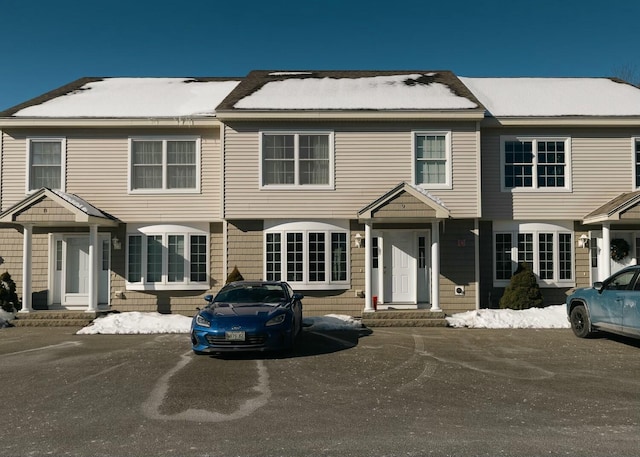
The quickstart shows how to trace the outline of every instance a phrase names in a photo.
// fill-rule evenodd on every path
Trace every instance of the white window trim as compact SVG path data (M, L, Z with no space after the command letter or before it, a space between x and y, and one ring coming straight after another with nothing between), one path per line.
M38 137L40 136L34 136L32 137L28 137L26 143L26 170L25 175L26 179L25 186L25 194L30 194L40 189L30 189L31 177L31 146L32 142L52 142L56 141L61 143L61 184L60 189L55 189L66 193L66 156L67 142L66 137L46 136Z
M207 228L200 224L196 224L192 226L170 225L161 225L143 226L129 225L127 229L125 257L125 268L126 290L144 291L161 290L208 290L210 286L210 234ZM142 236L145 241L147 236L161 235L163 248L162 261L162 281L151 283L146 283L147 242L142 242L142 282L129 282L129 236ZM168 282L168 237L172 235L185 236L185 281L179 282ZM191 282L190 277L191 254L190 236L205 236L206 242L206 282Z
M452 180L452 132L449 130L416 130L412 132L412 137L411 141L412 145L412 182L421 187L427 189L453 189ZM417 183L417 143L416 138L421 135L434 135L445 136L446 148L446 176L445 183L434 184L428 183Z
M200 136L174 136L170 135L164 136L146 136L131 136L128 140L128 176L127 185L128 193L137 195L144 194L199 194L201 191L201 153L202 141ZM162 161L163 173L162 177L163 185L162 189L133 189L133 171L132 146L134 141L163 141L163 163ZM196 145L196 184L195 188L187 189L171 189L167 188L167 149L166 145L167 141L195 141Z
M637 174L636 171L636 166L640 165L640 161L636 161L636 147L640 145L640 137L636 136L631 138L631 168L632 176L633 188L640 189L640 179L635 178Z
M533 270L538 280L538 284L542 287L575 287L575 278L576 270L575 257L576 253L575 244L575 235L571 223L521 223L509 221L494 222L492 237L493 269L493 287L505 287L510 284L510 280L497 279L496 235L508 233L511 234L511 257L514 267L518 262L518 234L530 233L533 234L534 253L533 260ZM549 233L553 234L553 239L554 279L540 279L538 275L539 273L539 233ZM559 234L570 234L572 241L571 257L572 267L572 279L559 279L560 254L559 245Z
M258 166L259 180L259 188L262 190L289 190L293 189L316 190L334 190L335 174L334 156L335 146L335 136L333 131L327 130L259 130L259 162ZM295 184L264 184L263 179L263 139L265 135L294 135L295 170L294 168ZM299 135L328 135L329 151L329 183L320 185L299 184Z
M572 167L571 152L572 142L570 136L500 136L500 184L502 192L513 193L526 193L530 192L543 193L572 192ZM505 176L504 171L506 162L505 159L505 141L530 141L534 143L533 150L534 161L532 167L532 187L505 187ZM563 141L565 144L565 187L538 187L537 177L537 168L538 164L537 159L537 141Z
M294 290L342 290L350 288L350 273L351 269L350 260L350 233L348 227L348 222L342 223L335 221L328 222L324 221L312 222L308 221L286 222L275 222L265 221L263 236L263 278L267 277L266 253L267 234L279 233L281 237L281 281L289 283ZM309 275L308 252L308 233L325 233L326 254L325 259L325 282L312 282L308 280ZM304 281L287 281L286 252L286 233L303 233L303 263ZM344 233L346 240L346 281L331 281L331 233Z

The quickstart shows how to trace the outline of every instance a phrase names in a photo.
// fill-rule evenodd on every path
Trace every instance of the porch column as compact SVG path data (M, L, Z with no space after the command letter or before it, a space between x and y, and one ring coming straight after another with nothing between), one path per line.
M88 294L88 306L86 312L93 312L97 311L97 277L98 267L97 263L98 257L97 253L98 235L98 229L97 225L90 225L89 244L89 265L90 271L89 271Z
M431 236L432 240L431 249L431 268L432 272L431 277L431 311L437 312L441 311L439 300L440 291L439 284L440 268L439 223L440 222L436 221L432 223L432 232Z
M364 242L365 255L365 312L370 312L374 311L373 307L372 292L372 269L371 230L371 225L368 223L365 224L365 244Z
M603 242L602 249L603 253L601 257L602 261L601 260L602 265L601 276L598 280L603 280L607 278L611 275L610 244L611 239L610 228L610 223L604 221L602 228L603 238Z
M19 312L26 313L33 311L32 304L32 230L32 226L27 224L23 226L23 260L22 283L22 305Z

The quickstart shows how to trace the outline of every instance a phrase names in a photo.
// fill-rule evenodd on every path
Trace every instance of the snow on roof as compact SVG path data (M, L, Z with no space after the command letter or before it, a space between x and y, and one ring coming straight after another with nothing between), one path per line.
M108 218L109 217L92 205L87 202L83 199L73 194L66 193L56 189L50 189L53 193L71 204L86 214L92 216L104 218Z
M635 116L640 115L640 90L632 85L606 78L483 78L458 77L463 82L494 117L537 116Z
M106 78L85 84L70 93L53 98L42 103L24 108L12 115L18 117L52 117L75 118L81 117L114 118L122 117L131 118L141 117L146 118L208 116L215 116L215 108L240 82L235 80L214 80L186 78Z
M461 109L478 108L477 104L467 98L456 94L445 84L433 81L430 75L416 73L348 78L324 77L291 77L281 80L266 82L261 88L237 101L233 107L237 109L369 109L410 109L414 110L435 109Z

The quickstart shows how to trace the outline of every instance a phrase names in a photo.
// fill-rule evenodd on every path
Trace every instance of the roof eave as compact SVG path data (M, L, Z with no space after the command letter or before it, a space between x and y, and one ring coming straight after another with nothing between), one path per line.
M364 120L411 120L415 119L460 120L469 120L476 121L484 119L484 111L476 109L468 109L464 110L383 110L266 110L241 110L218 111L216 117L222 121L241 120L287 120L291 119L300 120L351 120L355 119Z
M203 117L183 116L177 116L173 117L160 117L138 118L134 117L126 118L98 118L80 117L76 118L50 117L12 117L0 118L0 128L12 128L16 127L25 128L54 127L163 127L174 127L179 126L200 127L198 126L206 127L219 126L220 122L216 117L212 116Z
M640 116L498 116L488 115L483 121L484 127L513 126L640 126Z

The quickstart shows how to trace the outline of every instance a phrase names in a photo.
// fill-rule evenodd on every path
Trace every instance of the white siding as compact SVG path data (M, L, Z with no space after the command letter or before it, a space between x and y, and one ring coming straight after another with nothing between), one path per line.
M86 129L78 130L59 130L54 131L16 130L4 132L4 150L2 174L2 210L6 209L25 197L26 138L30 136L52 135L66 137L66 191L77 195L102 210L125 222L172 221L180 220L199 221L220 220L221 192L221 166L219 133L217 129L129 130ZM201 193L177 194L166 193L151 195L136 195L128 193L128 137L145 135L164 136L174 135L201 136Z
M580 220L587 214L622 193L634 190L634 177L632 137L640 135L640 130L622 129L572 128L574 129L500 129L482 130L482 188L483 218L498 220ZM561 137L566 136L571 137L571 168L572 188L570 192L564 191L501 192L500 137L501 135L516 135L540 137L547 136Z
M335 141L335 185L333 190L306 190L298 188L289 190L268 190L259 188L260 175L259 129L257 125L248 123L228 125L225 131L225 215L227 219L242 218L354 218L359 210L403 181L411 182L413 154L412 147L412 132L418 130L452 130L453 189L429 191L442 199L451 212L452 217L476 217L478 213L478 166L475 123L352 123L342 122L337 125L328 123L267 126L281 131L312 130L334 131Z

